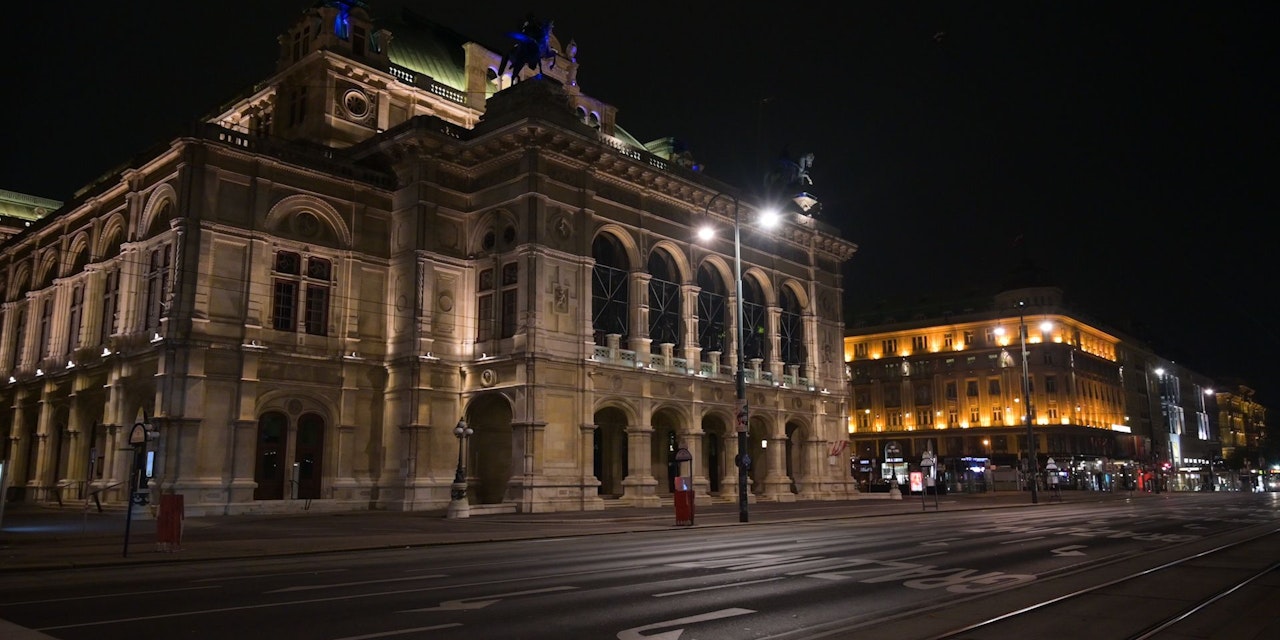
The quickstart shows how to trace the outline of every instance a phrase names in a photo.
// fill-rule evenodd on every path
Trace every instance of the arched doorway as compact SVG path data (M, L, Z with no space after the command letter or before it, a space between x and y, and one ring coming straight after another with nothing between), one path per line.
M294 462L298 469L298 499L316 499L321 497L321 489L324 436L324 419L315 413L306 413L299 417L296 439Z
M506 398L499 393L488 393L474 399L466 409L466 420L474 432L468 444L467 459L469 498L474 504L500 504L506 499L512 471L513 432L512 421L512 411Z
M768 462L766 445L767 431L765 426L753 419L749 425L747 450L751 460L749 475L751 482L750 491L755 494L762 495L766 489L763 481L768 475Z
M675 457L678 450L683 447L687 447L687 443L682 442L679 432L680 416L670 409L661 409L652 415L653 432L651 442L650 466L661 493L668 495L674 494L675 478L679 476L681 471Z
M325 419L317 413L307 412L298 417L292 447L289 447L290 419L287 414L279 411L267 411L259 418L255 459L255 500L279 500L294 496L293 491L296 487L298 499L316 499L322 496ZM292 452L292 465L286 462ZM293 485L295 467L297 486Z
M728 425L722 416L707 415L703 417L701 425L703 446L705 475L709 483L709 492L713 494L721 492L724 479L737 471L731 471L733 461L727 454L725 448L725 441L728 430Z
M803 442L806 431L802 426L790 421L785 428L786 435L784 460L786 466L785 471L790 483L790 489L792 493L800 493L796 478L805 472L803 453Z
M627 461L628 457L628 450L626 428L627 420L623 411L614 407L606 407L596 412L594 419L596 426L593 444L593 469L596 478L599 482L598 493L603 496L619 497L625 493L622 482L629 472Z
M287 432L288 418L283 412L266 412L259 419L257 437L257 448L255 456L255 485L254 500L278 500L284 498L284 473L285 437Z

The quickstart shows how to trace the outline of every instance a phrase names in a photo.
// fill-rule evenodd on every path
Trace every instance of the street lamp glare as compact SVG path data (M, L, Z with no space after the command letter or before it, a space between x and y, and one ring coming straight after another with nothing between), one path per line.
M775 228L781 224L781 212L773 208L768 208L760 212L758 218L758 224L762 227L768 229Z
M697 230L697 236L699 240L708 241L715 237L715 229L710 225L704 225Z

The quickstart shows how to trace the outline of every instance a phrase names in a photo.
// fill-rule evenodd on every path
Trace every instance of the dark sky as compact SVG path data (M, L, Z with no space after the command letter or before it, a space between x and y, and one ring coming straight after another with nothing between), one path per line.
M854 312L905 296L937 298L995 287L1027 254L1065 289L1068 299L1120 327L1137 326L1160 352L1212 377L1241 377L1280 413L1280 315L1269 217L1279 212L1280 93L1273 2L914 1L777 3L649 2L373 2L374 14L390 15L406 5L490 46L503 46L527 12L555 20L557 37L577 40L581 90L619 107L619 123L642 141L673 135L686 143L711 176L745 186L758 184L761 164L783 151L815 154L813 192L823 201L823 217L861 247L846 270L845 293ZM10 6L0 188L59 199L230 99L273 71L277 37L308 4L306 0L92 3L51 1Z

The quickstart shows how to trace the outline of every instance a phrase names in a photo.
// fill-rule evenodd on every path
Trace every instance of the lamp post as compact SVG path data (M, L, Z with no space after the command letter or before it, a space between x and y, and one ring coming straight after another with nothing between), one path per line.
M469 505L467 497L467 491L466 472L464 464L464 452L466 441L475 431L467 425L465 419L460 419L453 431L459 442L457 464L454 481L451 486L451 501L447 510L446 517L452 519L469 517Z
M1024 418L1026 426L1027 446L1027 466L1032 504L1038 504L1038 465L1036 457L1036 446L1034 437L1032 416L1033 406L1030 395L1030 380L1028 370L1028 353L1026 345L1027 328L1025 321L1025 301L1018 301L1021 359L1023 396L1025 400L1024 411Z
M751 461L748 451L748 435L749 413L745 385L745 360L744 349L745 345L743 289L742 281L740 205L737 197L726 193L718 193L708 201L704 211L709 215L712 204L722 196L733 199L734 205L733 225L734 233L734 270L735 286L737 347L736 352L736 374L735 378L737 403L736 424L738 454L735 463L738 468L738 492L739 522L749 522L747 483ZM762 220L766 227L776 223L777 213L765 216ZM699 230L700 237L707 239L714 233L708 226Z

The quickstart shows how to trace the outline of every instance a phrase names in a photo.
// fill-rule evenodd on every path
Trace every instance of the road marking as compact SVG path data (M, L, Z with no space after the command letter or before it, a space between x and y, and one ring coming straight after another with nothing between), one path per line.
M1054 555L1062 557L1065 556L1082 556L1087 555L1083 552L1077 550L1087 548L1087 546L1085 545L1070 545L1050 550Z
M210 589L216 589L221 587L215 586L204 586L200 587L193 587L143 591L123 593L117 592L72 597L14 602L6 602L5 606L11 606L35 604L72 601L105 598L111 598L120 597L127 598L132 596L183 591Z
M306 571L283 573L265 574L234 576L215 578L206 578L191 581L196 583L209 582L215 582L276 577L296 575L312 575L324 573L345 572L347 569L332 569L328 570L322 570Z
M641 632L666 626L683 625L755 613L752 609L730 608L699 615L660 622L624 630L618 633L616 637L619 640L677 640L683 632L683 628L676 629L653 635L643 635Z
M964 540L964 538L960 538L945 538L919 543L921 547L922 546L945 546L954 541L959 541Z
M922 554L900 558L896 558L892 560L899 562L943 555L947 554L948 552L940 551L937 552Z
M728 588L732 588L749 585L769 582L786 579L783 577L773 577L764 579L733 583L678 591L653 594L653 597L665 597Z
M438 625L412 628L385 632L333 639L336 640L366 640L418 632L421 631L428 631L462 626L462 623L449 623Z
M341 583L334 583L314 585L303 585L283 588L264 592L268 594L336 588L408 581L448 577L444 574L432 574L427 575L399 578Z
M441 602L439 606L404 610L399 613L403 613L448 610L471 610L484 608L508 598L526 595L532 595L570 590L576 590L578 587L568 586L561 586L530 590L470 598L452 600Z

